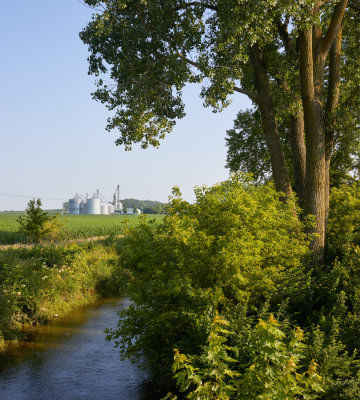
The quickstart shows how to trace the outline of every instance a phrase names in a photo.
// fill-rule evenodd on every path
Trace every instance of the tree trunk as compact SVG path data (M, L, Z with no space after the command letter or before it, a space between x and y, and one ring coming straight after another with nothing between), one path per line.
M326 165L326 148L328 146L328 163L330 163L331 151L333 143L333 136L329 133L326 147L325 121L325 115L323 104L323 82L325 61L331 47L336 39L339 35L343 18L348 0L341 0L336 5L326 35L322 37L321 28L316 25L300 33L300 70L301 90L303 106L306 144L306 178L305 201L305 212L315 216L315 227L314 232L316 236L312 243L315 259L322 264L324 260L326 217L330 183L328 178L329 174L330 164ZM313 11L316 16L323 2L317 1ZM329 93L337 93L334 87ZM341 34L339 40L341 41Z
M340 92L340 67L341 45L342 32L341 28L330 50L329 71L329 78L326 111L326 152L325 156L326 160L325 208L325 225L327 222L329 211L330 185L330 165L332 152L334 144L334 135L335 137L334 127L335 121L334 116L334 112L338 104Z
M261 114L263 128L270 156L273 173L276 189L286 194L287 197L292 197L292 190L287 166L281 143L275 116L275 113L273 101L269 80L263 58L263 54L256 43L250 49L250 56L255 75L255 79L258 98L258 103Z
M305 187L306 165L306 150L304 138L304 120L303 111L297 116L291 116L291 128L290 141L291 145L294 174L296 191L299 199L300 206L303 207L305 203Z
M305 199L305 213L315 216L315 227L313 232L317 236L313 239L311 247L314 252L315 258L319 263L323 263L324 257L325 235L325 129L323 117L321 98L319 98L319 77L323 63L320 58L318 46L313 46L313 33L311 28L302 32L300 38L300 60L301 82L301 90L304 113L304 120L306 144L306 176Z

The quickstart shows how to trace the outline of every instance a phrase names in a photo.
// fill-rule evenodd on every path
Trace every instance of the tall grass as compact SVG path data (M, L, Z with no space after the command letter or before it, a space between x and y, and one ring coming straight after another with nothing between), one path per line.
M72 244L64 246L38 246L31 248L10 248L0 252L0 352L9 341L17 340L23 336L24 328L29 328L55 317L62 316L75 307L94 301L98 297L106 295L117 295L121 294L124 281L122 269L118 262L115 240L105 240L105 241L80 244Z

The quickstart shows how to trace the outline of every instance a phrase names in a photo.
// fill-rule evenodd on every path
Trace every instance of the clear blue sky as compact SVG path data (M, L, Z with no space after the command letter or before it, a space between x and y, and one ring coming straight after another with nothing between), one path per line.
M0 75L0 133L1 137L0 178L0 210L19 210L25 208L28 198L8 197L2 194L28 195L37 197L66 199L73 196L75 192L92 194L98 188L106 200L110 200L117 184L121 185L121 198L128 197L166 201L174 185L179 186L185 199L193 201L193 186L198 185L210 185L228 178L228 170L224 168L226 156L225 131L231 128L237 112L250 106L248 99L242 95L235 95L231 106L220 114L213 114L210 109L203 108L198 86L185 87L184 94L187 116L177 124L172 134L163 141L159 149L142 149L136 146L130 153L114 144L118 132L108 133L105 129L108 114L104 106L92 100L90 95L94 88L94 78L87 75L87 48L80 40L78 34L90 19L92 11L87 8L78 0L19 0L1 3L0 48L1 52ZM44 208L61 208L62 200L43 200Z

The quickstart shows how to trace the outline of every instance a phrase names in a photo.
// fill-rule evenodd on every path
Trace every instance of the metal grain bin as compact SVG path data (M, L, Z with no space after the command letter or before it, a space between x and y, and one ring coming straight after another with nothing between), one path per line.
M101 200L96 194L86 201L86 213L89 214L101 214Z
M101 214L109 214L109 208L107 203L101 203Z
M86 214L86 203L82 200L80 204L80 214Z
M69 199L69 214L80 214L80 206L83 200L76 194L74 197L74 198Z

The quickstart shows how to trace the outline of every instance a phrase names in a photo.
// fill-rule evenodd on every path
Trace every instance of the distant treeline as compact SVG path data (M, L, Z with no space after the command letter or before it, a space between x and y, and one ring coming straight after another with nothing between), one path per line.
M124 206L128 208L135 208L140 209L142 213L149 214L161 214L166 213L167 204L158 201L144 200L140 200L131 198L129 199L125 199L121 200L121 201L123 205Z

